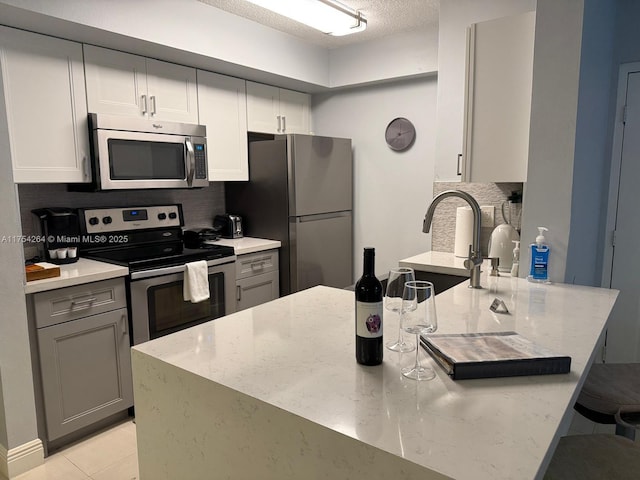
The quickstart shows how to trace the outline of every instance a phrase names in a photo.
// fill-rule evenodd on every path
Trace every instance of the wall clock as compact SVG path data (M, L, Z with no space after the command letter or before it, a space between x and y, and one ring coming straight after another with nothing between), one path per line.
M399 117L392 120L387 126L385 133L385 139L387 144L392 150L401 151L408 149L412 144L415 138L415 128L411 122L407 118Z

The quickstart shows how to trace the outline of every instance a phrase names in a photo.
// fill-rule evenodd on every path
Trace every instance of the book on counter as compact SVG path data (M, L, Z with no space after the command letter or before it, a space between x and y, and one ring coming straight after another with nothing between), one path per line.
M449 334L433 334L421 337L421 345L448 374L455 380L530 375L558 374L570 372L571 357L557 354L512 331L505 332Z

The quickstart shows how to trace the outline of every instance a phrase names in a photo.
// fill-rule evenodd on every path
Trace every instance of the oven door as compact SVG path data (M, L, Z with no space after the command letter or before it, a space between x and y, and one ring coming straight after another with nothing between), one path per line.
M197 137L140 132L105 130L93 130L93 161L96 172L96 184L100 190L156 188L187 188L208 186L206 152L206 138Z
M234 286L235 282L235 262L221 264L208 267L209 277L210 298L202 302L192 303L183 299L183 266L165 268L153 271L159 275L137 279L132 277L130 284L131 313L133 345L137 344L193 326L235 312ZM144 272L143 276L151 273Z

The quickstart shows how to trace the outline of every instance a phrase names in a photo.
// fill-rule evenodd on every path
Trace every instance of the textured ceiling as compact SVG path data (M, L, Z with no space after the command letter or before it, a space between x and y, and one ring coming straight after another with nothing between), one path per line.
M364 42L394 34L419 29L438 24L439 0L339 0L344 4L354 9L361 11L367 20L367 29L363 32L341 37L333 37L269 11L244 0L198 0L204 3L228 12L298 37L308 42L328 48L335 48L355 43Z

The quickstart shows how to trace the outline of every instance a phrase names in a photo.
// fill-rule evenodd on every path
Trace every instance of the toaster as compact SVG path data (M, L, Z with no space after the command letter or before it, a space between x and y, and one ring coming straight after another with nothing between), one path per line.
M214 221L213 228L221 237L230 239L243 237L243 230L241 217L237 215L225 214L215 216Z

